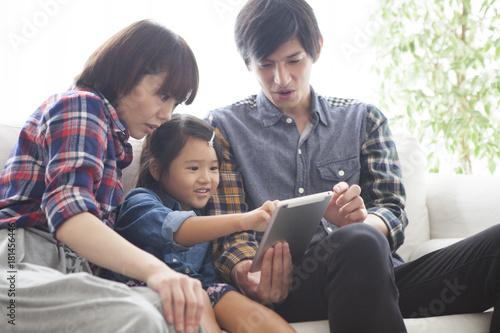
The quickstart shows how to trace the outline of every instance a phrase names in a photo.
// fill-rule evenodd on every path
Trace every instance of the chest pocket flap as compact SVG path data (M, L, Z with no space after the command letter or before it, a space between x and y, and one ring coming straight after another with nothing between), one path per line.
M322 179L332 181L345 181L349 180L352 176L359 173L360 167L359 158L356 156L351 158L340 160L330 160L319 161L317 164L317 168L319 172Z

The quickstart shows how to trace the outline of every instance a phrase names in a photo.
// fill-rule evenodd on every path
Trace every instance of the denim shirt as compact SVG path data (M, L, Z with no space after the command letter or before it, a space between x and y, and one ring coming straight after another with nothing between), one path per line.
M186 219L200 214L200 211L182 211L179 203L164 191L155 191L143 188L135 188L126 196L119 213L115 226L115 230L130 242L142 249L154 255L176 271L198 279L202 282L203 286L218 282L216 278L212 260L211 242L207 242L190 247L186 247L176 243L172 237ZM126 283L123 278L115 274L112 278Z
M308 126L301 136L298 131L294 119L283 113L272 104L262 92L238 103L212 111L208 114L208 120L220 133L229 148L228 161L238 169L242 179L242 192L249 210L257 208L266 200L285 199L331 190L337 182L345 181L350 185L359 183L368 212L381 217L389 229L389 243L393 252L404 242L404 228L408 222L404 210L405 191L402 181L402 173L394 143L385 117L376 107L350 99L326 98L316 94L311 86L311 112ZM209 214L232 212L229 208L234 206L225 192L238 193L234 190L228 191L223 188L239 183L235 174L225 177L231 181L224 182L225 176L221 174L221 188L217 197L209 203ZM337 228L323 219L311 246ZM225 251L239 251L242 247L253 246L250 239L244 246L224 245ZM233 266L239 255L224 254L228 259L222 265Z

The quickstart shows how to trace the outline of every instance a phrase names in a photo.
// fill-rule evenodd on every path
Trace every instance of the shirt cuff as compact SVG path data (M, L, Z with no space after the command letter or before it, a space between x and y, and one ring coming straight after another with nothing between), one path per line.
M62 190L55 194L56 195L49 196L43 201L41 207L46 213L50 232L54 238L57 229L67 220L74 216L84 212L88 212L100 218L94 196L89 192L82 188L71 188Z
M404 229L401 223L396 217L389 209L380 207L374 207L368 209L368 214L372 214L376 215L381 218L386 225L389 233L388 238L390 248L393 253L403 244L404 240Z
M190 247L186 247L179 244L175 243L173 235L177 231L187 218L197 216L194 211L173 211L168 214L163 223L161 233L164 238L171 241L173 245L173 250L178 251L186 251L190 249Z

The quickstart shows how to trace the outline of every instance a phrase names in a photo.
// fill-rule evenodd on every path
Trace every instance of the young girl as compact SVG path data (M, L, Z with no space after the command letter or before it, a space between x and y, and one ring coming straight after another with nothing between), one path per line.
M217 216L201 216L201 211L218 186L219 180L219 143L212 128L200 119L186 114L175 114L170 121L157 128L145 141L143 148L138 186L127 195L120 210L115 230L135 245L153 254L175 270L199 279L208 295L206 307L202 316L202 325L207 332L220 332L219 325L230 332L293 332L292 328L273 311L262 305L253 301L239 293L233 287L218 282L212 260L211 245L209 241L228 234L245 230L253 230L264 231L276 204L268 201L259 208L248 213ZM130 284L141 283L113 273L112 278Z

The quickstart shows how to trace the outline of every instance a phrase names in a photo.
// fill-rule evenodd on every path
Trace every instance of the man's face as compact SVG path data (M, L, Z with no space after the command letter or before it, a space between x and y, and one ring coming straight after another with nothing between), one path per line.
M310 109L310 91L309 82L312 66L314 61L305 51L298 38L292 40L283 44L274 52L265 59L259 62L252 58L247 68L255 74L260 85L264 93L271 102L282 112L289 115L295 115L303 113L309 113Z

